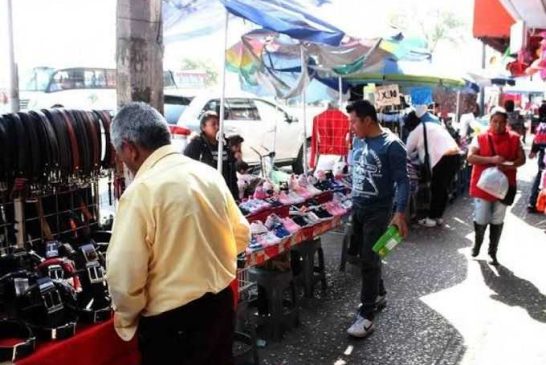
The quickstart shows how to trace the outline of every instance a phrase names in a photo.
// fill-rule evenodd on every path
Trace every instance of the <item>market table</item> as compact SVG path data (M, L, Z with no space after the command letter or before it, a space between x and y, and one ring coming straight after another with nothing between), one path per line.
M38 344L35 352L31 355L15 362L15 365L138 365L140 361L136 337L131 342L125 342L118 337L113 326L113 319L103 323L79 327L74 337L60 341L51 341ZM329 231L336 228L342 224L343 216L334 216L333 218L302 229L279 243L251 253L246 253L246 267L258 266L303 242L312 240ZM284 216L288 214L288 206L270 209L247 217L250 221L265 219L269 214L274 213ZM332 199L332 192L326 192L314 198L321 203ZM234 281L231 286L235 293L237 293L237 281ZM234 295L235 302L237 302L237 295Z
M112 319L102 323L78 328L76 335L68 339L60 341L51 341L38 344L35 352L31 355L15 362L16 365L136 365L140 363L140 358L137 346L136 336L132 341L128 342L121 340L115 332Z

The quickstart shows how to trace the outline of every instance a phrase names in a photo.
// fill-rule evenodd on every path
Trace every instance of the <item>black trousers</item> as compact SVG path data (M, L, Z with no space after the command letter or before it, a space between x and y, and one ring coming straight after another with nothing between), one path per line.
M543 171L539 168L538 172L534 180L531 190L531 192L529 200L529 205L535 207L538 198L539 192L540 181L541 181Z
M432 171L431 190L431 203L428 216L432 219L441 218L445 211L448 199L448 190L451 183L460 166L460 155L448 155L442 157L438 163L434 167Z
M386 293L382 277L382 266L380 257L371 249L376 242L386 230L390 221L391 215L391 210L387 208L370 212L353 207L352 226L353 224L353 244L358 250L362 264L361 272L362 276L361 301L360 315L371 320L374 316L375 308L375 302L378 295L385 295Z
M207 293L202 297L183 306L152 317L141 317L138 330L139 347L142 357L142 365L233 365L232 348L233 344L234 322L233 295L229 286L217 294Z

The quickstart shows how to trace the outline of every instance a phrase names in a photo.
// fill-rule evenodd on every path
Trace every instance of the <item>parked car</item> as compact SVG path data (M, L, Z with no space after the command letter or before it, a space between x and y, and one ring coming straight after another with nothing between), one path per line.
M275 152L275 164L280 165L292 165L295 172L301 172L303 164L303 127L301 122L279 105L265 99L249 95L227 96L225 100L224 123L224 133L227 137L238 134L244 138L243 149L243 159L250 164L260 164L260 155L264 156L269 152ZM209 93L195 97L179 118L178 125L200 134L200 118L205 111L220 111L220 97Z

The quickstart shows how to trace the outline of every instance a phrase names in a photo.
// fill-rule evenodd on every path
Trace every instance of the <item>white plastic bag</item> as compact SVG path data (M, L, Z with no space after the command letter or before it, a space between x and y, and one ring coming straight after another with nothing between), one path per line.
M489 167L483 171L477 184L477 187L489 194L501 200L504 199L508 191L509 186L508 179L502 171L496 167Z

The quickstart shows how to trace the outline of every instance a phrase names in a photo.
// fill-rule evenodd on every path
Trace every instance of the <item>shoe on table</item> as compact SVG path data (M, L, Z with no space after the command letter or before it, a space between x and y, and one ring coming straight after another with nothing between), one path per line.
M431 219L427 217L418 221L418 223L422 226L429 228L435 227L437 226L437 222L435 219Z
M363 317L359 314L354 322L347 331L348 335L359 338L365 338L373 332L375 328L373 322Z

